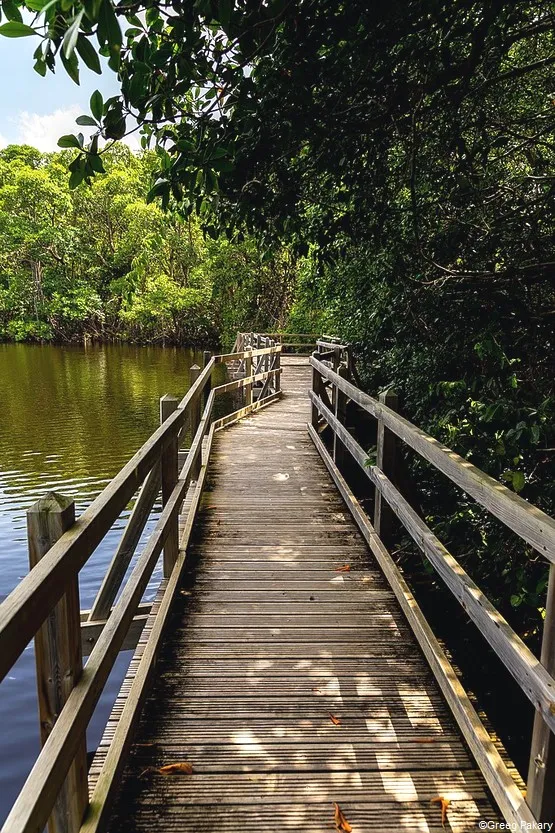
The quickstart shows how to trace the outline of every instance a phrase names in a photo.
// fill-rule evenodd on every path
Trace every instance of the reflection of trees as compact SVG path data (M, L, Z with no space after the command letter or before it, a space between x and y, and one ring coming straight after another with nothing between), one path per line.
M0 345L0 469L5 486L26 492L47 481L72 482L74 489L81 481L89 493L92 482L98 484L115 473L156 427L158 420L158 398L165 393L183 394L189 386L189 368L199 357L190 349L170 349L111 346L80 348L39 347L26 345Z

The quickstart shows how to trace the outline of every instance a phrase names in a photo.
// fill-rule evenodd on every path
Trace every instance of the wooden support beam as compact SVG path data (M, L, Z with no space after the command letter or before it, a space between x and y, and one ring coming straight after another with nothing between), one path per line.
M544 823L555 822L555 736L540 713L536 711L532 738L527 787L527 802L538 821ZM541 654L541 663L551 676L555 676L555 565L550 565Z
M80 635L80 610L78 580L76 575L68 577L64 594L35 636L35 650L41 743L44 746L71 692L79 680L83 671ZM52 546L75 522L75 505L72 499L57 493L51 492L31 506L27 513L27 523L30 567L34 568ZM75 833L79 830L88 802L86 739L84 730L75 755L48 821L48 833Z
M99 621L89 621L81 622L81 644L82 656L89 656L91 653L107 622L107 619ZM137 613L132 621L126 636L119 651L134 650L138 642L149 615L146 611L142 613Z
M391 481L395 482L396 437L386 426L383 420L378 420L377 433L377 446L376 465ZM374 516L374 529L387 547L391 544L392 531L394 519L394 513L383 499L381 493L376 488L375 493ZM379 402L394 411L398 411L398 395L391 390L379 394Z
M165 506L178 480L178 440L176 435L166 447L161 456L160 465L162 493L162 504ZM178 538L178 519L174 518L171 522L171 528L164 543L163 568L165 578L170 576L177 559L179 545ZM160 398L160 421L162 425L177 408L179 400L175 397L167 394Z

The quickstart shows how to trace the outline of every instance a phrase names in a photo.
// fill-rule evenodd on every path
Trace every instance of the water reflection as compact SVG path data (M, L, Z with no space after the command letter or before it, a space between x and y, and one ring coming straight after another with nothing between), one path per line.
M202 364L202 353L191 349L119 346L62 347L0 344L0 599L4 598L28 571L25 512L32 503L52 488L75 498L77 514L82 512L158 425L159 397L165 393L181 395L187 390L191 364ZM4 819L37 754L38 732L33 651L30 645L0 687L0 821ZM80 579L81 608L88 607L94 599L99 583L118 541L129 511L128 507L82 571ZM121 655L89 730L89 748L95 747L129 659L129 654ZM146 596L151 598L160 576L158 568Z

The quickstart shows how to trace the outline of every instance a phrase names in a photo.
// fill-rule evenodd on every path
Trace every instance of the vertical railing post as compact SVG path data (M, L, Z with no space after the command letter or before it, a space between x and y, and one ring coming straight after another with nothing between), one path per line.
M211 391L212 385L212 380L211 375L204 387L204 397L203 399L204 405L205 407L207 402ZM212 357L212 353L209 351L203 351L203 367L206 368Z
M275 392L277 393L281 391L281 342L280 340L279 348L275 355L275 364L276 372L274 376L274 384Z
M340 365L341 357L341 350L338 348L333 350L332 363L332 370L337 373ZM336 385L332 385L331 394L331 403L335 412L338 392Z
M190 419L191 441L192 443L196 434L201 418L201 393L199 392L192 400L190 408ZM201 372L200 366L195 364L190 369L190 383L191 387L195 384ZM191 477L194 481L198 476L202 464L200 452L196 461L191 470Z
M163 450L160 461L161 473L162 501L163 506L166 504L178 480L178 432ZM168 579L178 558L179 548L179 521L176 515L164 545L163 560L163 574ZM179 399L168 394L160 397L160 422L162 423L177 409Z
M555 737L543 719L539 711L535 712L527 786L527 801L537 821L545 823L555 821ZM550 564L541 654L541 663L551 675L555 676L555 565Z
M312 372L312 390L315 395L319 397L320 395L320 387L322 383L321 377L317 368L313 367ZM311 410L311 424L315 431L318 431L319 419L319 412L316 406L312 403ZM318 354L316 353L312 355L316 358L318 358Z
M334 409L336 418L344 427L346 422L346 417L347 395L336 385L335 405ZM346 455L344 445L334 432L333 439L333 459L337 466L341 469L344 463ZM349 376L348 366L342 362L337 369L338 375L343 379L347 379Z
M71 575L67 578L64 594L35 636L35 650L41 742L44 746L65 703L82 674L82 659L78 575ZM30 568L34 568L52 546L75 522L75 505L71 498L52 492L32 505L27 512L27 524ZM78 833L88 803L86 737L84 733L62 788L58 796L48 823L49 833Z
M377 431L377 446L376 465L390 480L394 481L395 475L396 437L385 425L382 420L378 420ZM394 515L393 511L382 497L381 493L376 488L375 493L374 518L374 528L386 546L391 542L391 537ZM398 396L393 391L389 390L379 395L379 401L393 410L398 410Z
M246 408L252 406L253 400L253 385L252 381L245 386L245 400L244 404ZM253 369L253 360L251 355L248 355L245 359L245 379L247 379L252 375Z

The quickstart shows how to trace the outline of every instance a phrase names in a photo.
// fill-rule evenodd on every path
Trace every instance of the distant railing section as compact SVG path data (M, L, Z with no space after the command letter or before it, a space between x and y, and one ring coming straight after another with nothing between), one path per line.
M310 355L315 348L320 335L315 333L281 333L277 332L269 333L238 333L236 341L233 350L242 350L247 345L258 348L264 345L265 341L268 339L273 343L280 344L282 348L282 352L293 352L299 355Z
M309 433L351 509L360 528L389 579L468 742L505 817L518 824L555 821L555 678L555 520L396 413L397 397L390 390L376 399L363 392L356 382L348 347L327 339L318 341L318 348L310 360L313 369L311 397L312 415ZM396 448L399 441L403 442L473 498L549 562L550 568L541 663L533 654L404 497L394 481ZM535 707L536 715L531 751L526 804L469 701L454 672L386 548L391 536L391 523L394 516L398 518ZM347 406L366 412L377 421L376 463L370 466L369 455L346 426ZM349 459L355 461L371 483L375 494L373 526L344 479L345 464ZM324 427L331 429L334 447L329 452L321 438Z
M0 679L4 678L34 636L42 750L4 825L3 833L38 833L48 821L49 833L94 833L102 828L153 668L158 642L184 566L186 549L203 488L214 432L275 400L281 395L280 366L281 344L265 336L260 347L247 344L240 350L223 355L204 354L204 366L191 368L191 387L181 399L167 395L160 399L160 426L77 520L73 499L52 492L28 510L30 572L0 606ZM136 646L152 606L140 603L161 554L163 558L162 601L148 639L134 685L90 802L87 774L86 729L119 652ZM78 574L140 487L132 512L90 611L80 612ZM233 391L244 391L243 407L217 420L213 416L215 396ZM245 369L243 377L212 387L213 370L219 363L229 366L241 361ZM162 509L155 527L124 582L142 535L161 491ZM188 507L180 538L179 518L184 505ZM189 449L179 449L186 436L192 437ZM255 386L260 394L254 402Z

